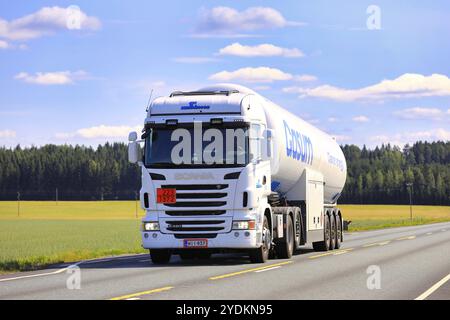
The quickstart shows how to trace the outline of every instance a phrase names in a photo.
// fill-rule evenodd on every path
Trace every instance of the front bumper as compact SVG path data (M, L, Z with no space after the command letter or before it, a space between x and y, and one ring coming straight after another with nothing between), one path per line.
M220 233L214 238L208 239L208 249L249 249L261 247L261 233L254 230L232 230L231 232L225 233ZM185 249L183 245L185 240L176 238L174 234L164 234L158 231L142 231L142 245L144 249ZM188 236L186 239L190 239Z

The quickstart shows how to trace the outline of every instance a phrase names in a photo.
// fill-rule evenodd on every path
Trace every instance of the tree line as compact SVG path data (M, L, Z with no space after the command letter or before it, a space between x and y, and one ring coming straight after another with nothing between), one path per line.
M106 143L95 148L83 146L57 145L47 145L40 147L22 148L18 146L14 148L0 148L0 200L15 200L19 195L22 200L51 200L57 197L61 200L135 199L136 193L140 187L140 171L138 167L127 162L127 145L122 143ZM347 161L348 170L347 181L339 203L381 204L409 204L409 192L411 191L413 202L419 204L450 205L450 142L418 142L411 146L408 145L403 149L386 145L372 149L350 145L341 146Z
M418 142L411 146L407 145L402 149L388 145L383 145L372 150L368 150L365 146L361 149L353 145L344 145L342 149L347 161L348 171L346 184L340 199L340 203L387 204L407 204L410 200L410 192L414 204L450 205L450 142Z

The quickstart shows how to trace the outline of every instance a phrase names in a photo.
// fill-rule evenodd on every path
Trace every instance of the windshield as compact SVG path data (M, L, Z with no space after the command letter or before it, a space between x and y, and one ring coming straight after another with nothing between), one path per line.
M247 165L249 160L248 147L248 127L246 126L229 128L220 126L215 127L203 126L198 124L181 128L173 127L153 128L146 134L144 160L145 166L151 168L173 168L200 167L204 168L211 167L243 167Z

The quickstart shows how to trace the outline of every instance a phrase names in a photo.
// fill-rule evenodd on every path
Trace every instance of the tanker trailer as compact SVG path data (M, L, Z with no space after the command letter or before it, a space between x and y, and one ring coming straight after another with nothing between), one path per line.
M171 95L154 99L148 110L141 138L133 131L129 136L129 161L140 165L142 173L141 204L146 213L142 221L142 246L149 250L153 263L168 263L172 255L179 255L182 259L209 258L211 254L230 252L246 252L254 263L265 262L269 257L290 258L295 250L310 243L315 250L327 251L339 248L343 239L343 218L337 202L346 181L346 162L340 147L332 137L253 91L242 86L230 84L220 84L193 91L175 91ZM140 143L145 146L141 152Z

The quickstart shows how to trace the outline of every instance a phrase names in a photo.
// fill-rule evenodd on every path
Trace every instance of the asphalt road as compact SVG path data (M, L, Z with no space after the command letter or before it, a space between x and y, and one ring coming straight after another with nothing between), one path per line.
M450 300L450 222L422 226L390 229L346 234L341 250L324 253L312 251L311 247L306 247L289 260L271 260L265 264L250 264L246 256L216 255L206 262L181 262L178 256L174 256L170 264L163 266L152 265L147 255L133 255L79 262L75 268L63 264L41 271L0 275L0 299L220 299L443 299Z

